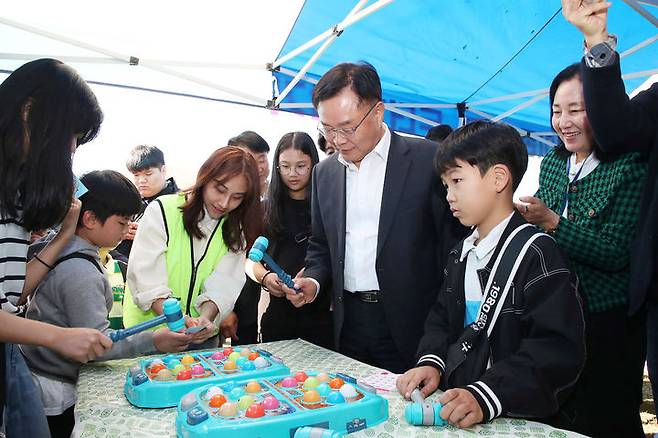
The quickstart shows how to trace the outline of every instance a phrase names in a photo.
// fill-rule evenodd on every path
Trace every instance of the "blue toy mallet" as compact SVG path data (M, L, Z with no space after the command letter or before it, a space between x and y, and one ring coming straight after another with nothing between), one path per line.
M283 270L266 252L269 244L269 242L267 238L263 236L259 236L255 241L248 253L248 258L255 262L259 262L264 261L285 285L292 289L296 289L292 277Z
M173 298L169 298L163 302L163 314L157 317L128 328L115 331L110 334L110 337L113 342L117 342L130 336L141 332L153 327L157 326L166 322L168 327L172 331L179 331L185 328L185 322L179 302Z
M433 403L426 401L418 387L412 391L410 396L413 402L405 407L405 417L408 423L412 425L432 425L441 426L446 424L446 421L440 417L440 413L442 406L440 403Z

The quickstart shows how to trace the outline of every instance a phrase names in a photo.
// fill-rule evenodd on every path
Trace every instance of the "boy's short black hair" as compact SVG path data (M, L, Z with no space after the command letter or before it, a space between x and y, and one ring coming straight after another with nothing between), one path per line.
M164 154L159 148L151 145L139 145L131 150L129 157L126 163L127 169L132 173L142 171L151 168L160 168L165 165Z
M513 190L517 189L527 168L528 156L526 147L517 131L508 125L486 121L474 121L452 132L443 142L435 155L434 166L436 172L440 175L457 166L457 160L462 160L473 166L477 166L483 176L493 165L502 164L508 167L512 176Z
M425 139L426 139L441 143L453 130L449 125L444 124L433 126L433 127L428 130L426 134Z
M253 153L268 153L270 149L269 145L266 140L254 131L245 131L240 134L228 140L228 145L238 147L244 147Z
M93 171L83 175L80 179L88 191L80 197L81 205L80 217L78 223L78 227L81 223L82 218L84 211L91 211L104 224L107 219L113 215L124 216L132 216L136 214L140 211L142 204L141 197L137 189L132 182L120 173L112 170L103 170L101 171Z

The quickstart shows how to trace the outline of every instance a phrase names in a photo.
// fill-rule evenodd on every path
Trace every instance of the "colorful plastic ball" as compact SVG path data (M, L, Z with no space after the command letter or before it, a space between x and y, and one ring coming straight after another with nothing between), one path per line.
M331 389L327 383L323 382L324 383L321 383L315 388L319 393L322 397L326 397L330 394L332 390Z
M238 367L242 368L245 364L249 362L249 360L245 357L238 357L235 362Z
M228 357L228 359L232 361L236 361L240 358L243 357L237 352L232 352Z
M150 366L152 367L156 365L164 365L164 361L162 359L158 358L151 360Z
M304 393L303 399L304 403L310 403L312 404L320 402L321 398L319 393L315 390L309 390Z
M328 383L331 379L329 375L327 373L321 372L322 373L318 373L315 377L321 382L326 382Z
M336 391L332 391L329 395L326 400L328 404L338 404L346 402L344 397L340 392Z
M224 367L223 365L224 370L229 371L236 370L237 368L235 361L229 360L228 360L224 362Z
M192 378L192 375L191 370L183 370L177 374L177 380L188 380Z
M170 380L174 377L173 376L172 372L168 369L162 369L156 374L156 379L161 380Z
M181 361L177 359L173 359L167 363L167 366L171 369L175 369L177 366L182 365Z
M150 372L153 374L158 374L161 370L165 370L166 368L167 367L163 364L159 363L160 364L151 365L150 368Z
M329 385L332 389L336 389L337 390L341 388L344 384L344 382L342 378L337 377L330 380Z
M222 394L218 394L213 396L210 400L209 405L210 406L214 408L220 408L223 404L227 402L226 397Z
M163 362L168 365L169 365L171 361L176 360L178 359L175 357L177 356L169 354L171 355L168 355L163 358Z
M241 367L243 371L252 371L256 368L253 362L247 361Z
M262 403L255 403L253 404L247 408L246 413L246 417L252 418L256 418L263 417L265 414L265 409Z
M241 410L245 410L249 407L254 403L254 399L252 396L248 395L244 395L238 399L238 408Z
M246 386L246 392L251 393L256 393L261 391L261 386L257 381L253 380L254 381L249 381Z
M298 383L296 379L293 377L287 377L282 380L281 385L286 388L289 388L296 387Z
M317 378L313 377L308 377L304 382L303 387L304 389L309 390L315 389L319 386L320 382Z
M214 395L223 394L223 392L221 388L217 386L212 386L208 388L205 393L205 397L208 399L212 398Z
M269 364L265 358L261 357L257 357L253 362L256 368L260 369L263 368L267 367Z
M181 408L183 411L187 411L198 404L194 393L187 393L181 400L181 405L180 403Z
M241 387L235 387L230 391L229 398L232 400L237 400L241 398L245 393L244 389Z
M251 361L253 361L260 356L259 353L255 352L251 352L248 356L248 359Z
M346 399L350 399L355 397L358 396L358 392L352 384L346 383L340 388L340 392L345 398Z
M190 355L186 355L182 357L181 362L182 364L186 365L190 365L194 363L195 361L194 357Z
M173 373L177 375L179 373L182 371L186 370L186 369L185 365L179 363L179 364L174 367L172 371L173 371Z
M233 354L233 348L229 347L226 347L222 352L224 356L229 356L232 352Z
M300 371L295 374L295 378L298 382L303 383L308 377L306 373L302 371Z
M202 365L196 365L192 368L191 372L192 376L196 377L200 377L205 375L206 373L206 371Z
M248 357L251 352L252 351L248 348L244 348L240 350L240 354L244 357Z
M236 403L230 402L225 402L219 409L219 413L221 416L228 417L236 416L238 412L238 407Z
M225 357L223 353L219 351L215 351L211 356L211 359L216 361L224 359L224 357Z
M280 404L279 400L275 397L270 395L270 396L265 397L262 404L266 410L274 410L279 408Z

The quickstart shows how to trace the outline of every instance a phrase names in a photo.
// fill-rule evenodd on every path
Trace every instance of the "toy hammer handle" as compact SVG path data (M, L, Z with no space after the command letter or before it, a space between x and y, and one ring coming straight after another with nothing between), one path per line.
M173 298L169 298L163 302L163 314L148 321L143 322L129 328L120 330L110 333L110 337L113 342L116 342L130 336L141 332L164 323L166 322L170 331L179 331L185 328L185 322L179 302Z
M130 336L164 323L167 321L167 317L164 315L160 315L162 316L141 323L126 329L118 330L110 333L110 337L113 342L117 342Z
M291 276L284 271L266 252L263 252L262 260L266 262L266 263L271 269L285 285L292 289L295 289L295 286Z

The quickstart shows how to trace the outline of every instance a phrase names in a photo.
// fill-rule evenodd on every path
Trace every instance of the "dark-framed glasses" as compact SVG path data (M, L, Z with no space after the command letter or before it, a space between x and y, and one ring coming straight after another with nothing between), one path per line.
M320 121L318 124L317 129L320 134L328 141L333 141L339 134L342 138L349 139L354 137L358 128L360 127L373 110L378 104L380 102L376 102L367 112L361 120L355 127L351 128L339 128L325 127Z

